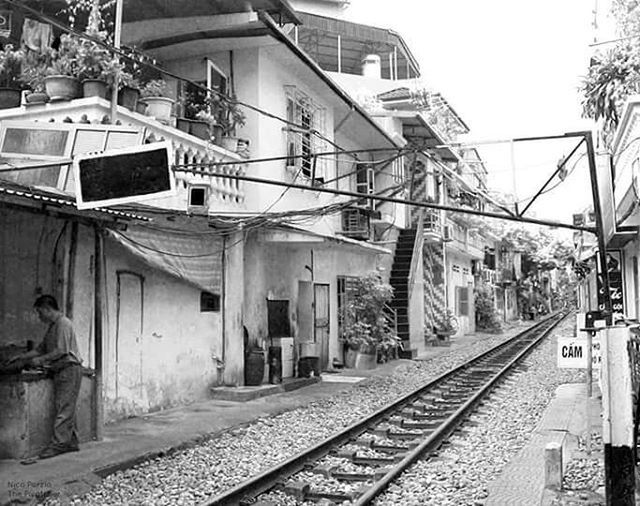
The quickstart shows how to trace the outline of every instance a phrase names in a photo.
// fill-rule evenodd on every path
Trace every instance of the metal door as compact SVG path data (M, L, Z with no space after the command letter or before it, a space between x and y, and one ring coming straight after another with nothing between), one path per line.
M314 340L318 345L320 356L320 366L322 370L327 370L329 363L329 349L330 327L329 284L314 284Z
M142 403L143 389L142 354L144 279L141 275L128 271L117 271L117 315L115 351L116 365L116 381L115 388L116 398L130 406L135 406Z

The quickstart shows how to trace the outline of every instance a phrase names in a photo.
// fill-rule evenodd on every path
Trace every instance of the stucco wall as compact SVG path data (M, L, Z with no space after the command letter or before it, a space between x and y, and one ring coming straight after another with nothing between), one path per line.
M207 397L208 387L217 384L217 371L215 357L221 357L222 345L221 312L200 312L200 289L182 282L167 274L149 267L108 238L105 242L107 299L106 306L105 351L106 362L105 379L106 420L165 408ZM142 331L138 350L131 350L131 354L140 354L140 370L136 371L131 365L132 360L116 374L116 359L118 306L117 271L125 271L143 276L143 300Z
M475 331L475 316L473 298L473 276L471 273L471 260L450 250L446 252L447 294L447 306L455 315L459 323L459 332L455 335L461 335ZM456 303L456 287L464 287L468 289L469 311L468 316L458 314ZM454 272L454 266L459 268L458 272Z
M244 323L249 331L250 338L259 340L264 346L268 346L267 300L289 300L289 313L292 333L297 343L308 340L309 336L300 335L297 315L298 281L312 281L311 272L305 266L311 266L311 253L313 250L313 283L329 284L330 330L329 365L335 357L342 361L342 346L338 341L337 276L361 276L376 270L378 263L378 254L351 246L343 246L331 244L331 248L318 244L305 245L298 243L266 242L257 234L251 234L245 244L245 278Z
M38 320L33 308L34 299L40 294L53 294L64 312L67 305L68 254L72 222L42 214L1 208L0 215L0 346L10 345L25 346L28 339L36 345L42 340L46 327ZM83 297L74 296L72 317L76 330L80 351L85 364L91 366L90 348L91 339L92 277L82 269L90 260L84 234L85 227L80 226L76 259L75 287Z

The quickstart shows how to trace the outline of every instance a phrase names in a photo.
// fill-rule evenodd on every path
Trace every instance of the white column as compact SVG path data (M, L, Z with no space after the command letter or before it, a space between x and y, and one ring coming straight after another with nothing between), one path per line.
M605 456L605 477L607 505L635 505L635 486L633 448L633 416L631 372L628 347L630 331L627 327L611 327L601 332L602 346L602 369L603 437Z
M224 365L223 382L227 385L244 385L244 356L243 319L244 285L244 230L226 236L224 243L225 247L224 256L224 270L223 313Z

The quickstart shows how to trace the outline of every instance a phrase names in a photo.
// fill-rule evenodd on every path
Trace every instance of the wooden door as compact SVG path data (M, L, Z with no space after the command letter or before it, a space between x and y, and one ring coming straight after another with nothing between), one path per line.
M143 285L144 279L141 275L127 271L117 271L117 313L115 353L116 363L116 383L115 387L116 398L122 401L130 407L137 406L142 403L143 395L142 350L143 320L143 302L144 296Z
M329 351L330 325L329 284L314 284L314 341L317 343L320 356L320 366L322 370L327 370L329 365Z

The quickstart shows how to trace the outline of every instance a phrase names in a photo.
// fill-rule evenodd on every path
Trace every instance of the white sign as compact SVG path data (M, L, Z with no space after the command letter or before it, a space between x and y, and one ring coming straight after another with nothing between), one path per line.
M578 338L570 337L559 337L557 341L558 342L557 355L557 366L560 368L574 368L587 369L587 339L579 337ZM596 335L592 342L592 367L597 369L601 367L601 355L600 340Z

